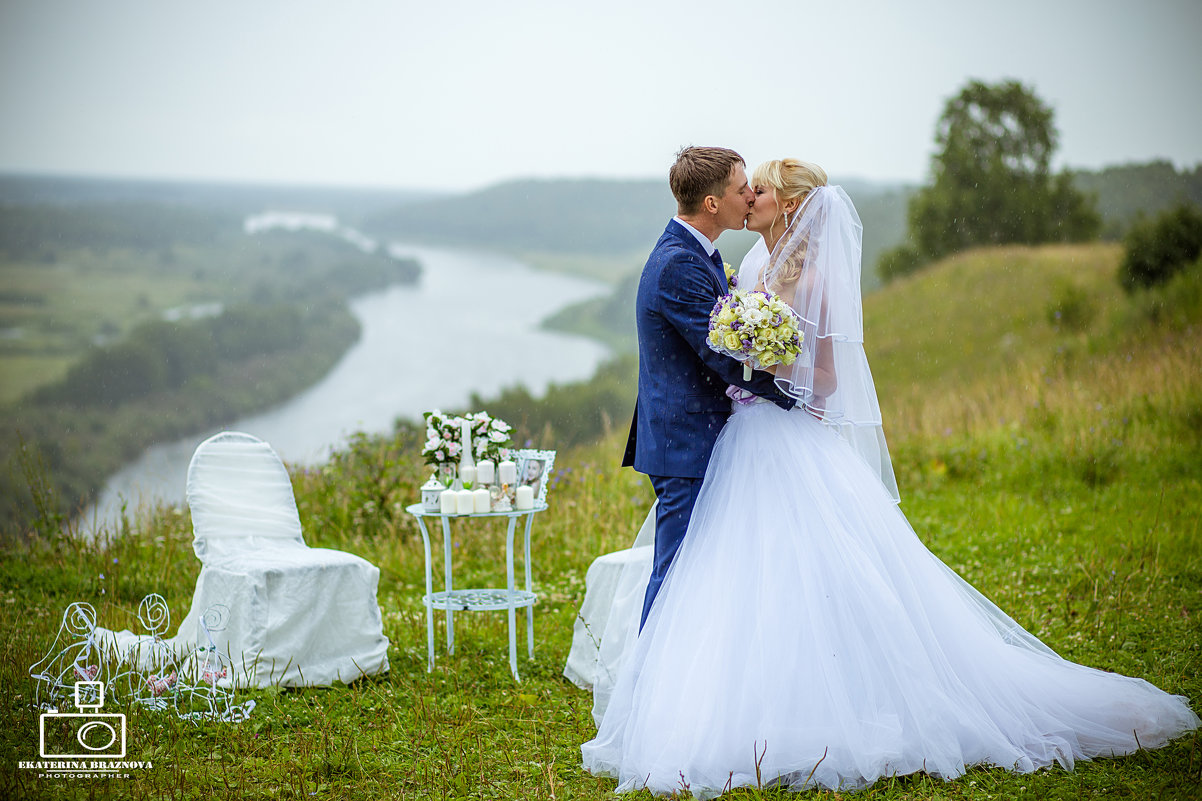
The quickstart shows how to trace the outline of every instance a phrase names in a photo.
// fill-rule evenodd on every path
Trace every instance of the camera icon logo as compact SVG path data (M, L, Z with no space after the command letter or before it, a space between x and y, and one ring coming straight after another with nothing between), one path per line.
M120 758L126 755L125 715L98 712L104 703L105 686L103 681L80 681L75 684L73 699L78 712L50 712L40 715L40 753L43 758Z

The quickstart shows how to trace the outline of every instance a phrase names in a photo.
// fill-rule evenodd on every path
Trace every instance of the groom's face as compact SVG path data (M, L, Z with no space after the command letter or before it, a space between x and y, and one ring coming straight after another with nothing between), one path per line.
M717 221L723 230L738 230L744 228L746 217L754 201L754 194L748 183L744 168L740 163L733 166L724 194L718 200Z

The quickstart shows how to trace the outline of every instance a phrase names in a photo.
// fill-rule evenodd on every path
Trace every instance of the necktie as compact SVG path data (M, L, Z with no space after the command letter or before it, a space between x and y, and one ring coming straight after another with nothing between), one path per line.
M719 252L716 248L711 255L711 259L715 266L719 271L725 277L724 263Z
M728 281L726 275L724 264L719 252L716 248L711 255L711 259L716 269L721 282L726 292L728 288Z

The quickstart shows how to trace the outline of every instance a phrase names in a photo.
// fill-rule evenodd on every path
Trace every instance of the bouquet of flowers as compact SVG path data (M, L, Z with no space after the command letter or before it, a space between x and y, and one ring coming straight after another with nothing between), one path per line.
M731 357L744 364L744 380L750 380L753 367L763 369L779 364L791 365L801 350L803 336L799 329L799 319L795 311L776 294L765 291L743 291L735 290L717 300L710 317L707 343L712 350Z
M487 459L496 463L508 458L511 426L504 421L490 416L486 411L468 415L465 419L469 422L473 446L473 456L476 461Z
M432 467L436 468L444 464L457 464L463 455L463 425L467 422L471 443L467 444L474 461L489 459L498 462L509 457L510 427L505 421L493 418L486 412L479 412L460 417L443 414L439 409L424 413L427 429L427 439L422 452L425 462Z

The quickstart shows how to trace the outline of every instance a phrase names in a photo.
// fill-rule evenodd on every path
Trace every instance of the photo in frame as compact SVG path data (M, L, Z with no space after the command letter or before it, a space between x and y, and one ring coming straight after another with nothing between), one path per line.
M557 451L549 450L522 449L515 452L513 458L516 463L517 471L517 486L532 486L535 506L539 506L545 503L549 480Z

